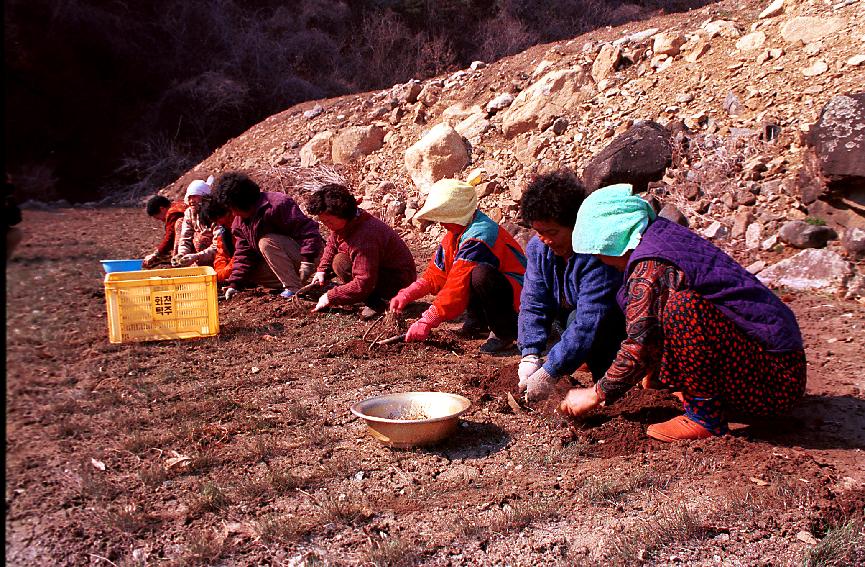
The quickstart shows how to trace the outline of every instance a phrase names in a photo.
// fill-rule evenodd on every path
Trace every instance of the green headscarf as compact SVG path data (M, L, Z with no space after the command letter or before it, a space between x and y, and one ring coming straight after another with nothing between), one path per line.
M642 235L648 227L650 221L655 219L656 214L649 204L641 198L632 194L632 186L628 184L616 184L596 190L586 198L579 210L572 236L572 246L575 253L598 254L618 257L635 248L639 244Z

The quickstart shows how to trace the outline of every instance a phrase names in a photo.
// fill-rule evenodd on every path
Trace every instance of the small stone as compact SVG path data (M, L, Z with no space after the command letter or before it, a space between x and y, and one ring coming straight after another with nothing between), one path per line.
M810 545L815 545L820 542L815 538L813 536L810 532L802 530L796 534L796 539Z
M666 32L662 32L655 35L653 45L653 52L657 55L664 55L675 56L679 54L681 46L686 42L685 37L680 34L674 34Z
M807 77L811 77L820 75L824 73L828 70L828 64L822 60L818 60L810 66L801 70L802 74Z
M851 57L846 60L846 66L862 66L865 61L865 54L858 54Z
M682 226L687 227L689 226L689 222L686 216L673 205L669 203L663 206L658 214L658 216L665 218Z
M719 240L725 238L728 234L728 229L719 221L715 221L703 231L703 235L710 240Z
M745 244L747 249L754 250L760 248L762 236L762 226L758 223L753 223L747 226L745 233Z
M303 117L308 120L310 120L318 116L324 112L322 105L316 104L312 109L308 110L303 113Z
M778 244L778 235L772 235L761 243L761 249L765 251L771 250L773 248Z
M736 194L736 203L741 206L753 206L756 202L756 195L749 191L738 191Z
M482 69L486 67L486 63L482 61L473 61L470 66L470 69L474 71L475 70Z
M737 213L734 218L734 222L732 232L732 238L740 238L744 236L748 227L754 220L754 215L749 210L742 210Z
M563 117L559 117L553 122L552 129L556 135L560 135L564 133L567 129L569 125L569 121Z
M817 55L822 49L822 41L816 41L806 45L804 49L806 55L811 56Z
M724 110L731 116L736 116L741 114L745 110L739 99L733 92L734 91L729 91L725 98L723 105Z
M757 274L766 268L767 264L764 260L759 260L746 267L747 271L752 274Z
M765 8L759 15L759 19L764 19L773 17L782 13L784 5L784 0L775 0Z
M694 99L694 95L691 93L681 93L676 96L676 102L680 104L686 104L692 102Z
M737 40L736 44L736 48L741 51L752 51L760 48L764 45L766 38L765 32L757 31L746 35Z
M486 111L490 113L498 112L507 108L514 102L514 96L509 93L503 93L498 95L486 104Z

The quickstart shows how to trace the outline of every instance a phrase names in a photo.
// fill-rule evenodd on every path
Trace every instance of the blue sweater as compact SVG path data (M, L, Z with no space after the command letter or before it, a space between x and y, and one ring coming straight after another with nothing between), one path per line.
M558 256L536 236L529 241L526 251L528 263L524 279L518 325L518 343L523 356L531 354L539 355L544 351L554 319L566 317L576 309L576 315L561 336L561 340L550 349L543 368L551 375L557 377L573 373L585 360L596 337L596 331L603 319L619 308L616 303L616 295L623 278L614 268L605 265L591 255L573 254L566 260ZM564 290L561 289L562 274L564 274ZM564 294L564 306L561 299Z

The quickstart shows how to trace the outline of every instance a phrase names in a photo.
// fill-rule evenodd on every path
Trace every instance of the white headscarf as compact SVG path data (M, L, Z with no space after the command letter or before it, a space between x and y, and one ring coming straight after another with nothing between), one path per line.
M206 182L198 179L192 181L188 186L185 193L184 202L189 205L189 196L206 196L211 194L211 186L215 177L209 176Z

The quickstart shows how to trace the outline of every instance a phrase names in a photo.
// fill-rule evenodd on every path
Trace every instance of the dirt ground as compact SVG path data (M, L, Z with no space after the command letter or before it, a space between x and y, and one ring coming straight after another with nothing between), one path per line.
M495 358L476 352L482 341L459 338L454 322L435 332L435 342L370 349L362 338L370 326L350 313L308 314L265 292L249 292L219 306L221 334L209 339L114 345L108 343L100 258L141 257L159 238L159 227L136 209L68 209L52 212L25 211L25 239L7 268L6 507L6 560L8 565L413 565L633 565L739 565L864 564L862 511L865 506L865 305L824 296L784 294L800 320L808 351L808 395L794 414L768 425L737 425L730 436L684 444L664 444L645 437L646 425L677 414L677 401L665 392L633 390L624 400L577 423L541 410L516 412L506 400L516 381L517 354ZM375 394L434 389L462 394L473 402L455 436L429 449L395 450L379 445L349 411L349 405ZM588 385L589 376L578 372L573 380ZM430 250L413 250L422 264Z

